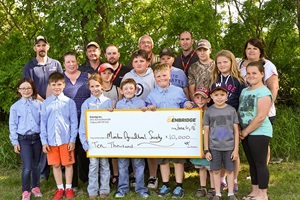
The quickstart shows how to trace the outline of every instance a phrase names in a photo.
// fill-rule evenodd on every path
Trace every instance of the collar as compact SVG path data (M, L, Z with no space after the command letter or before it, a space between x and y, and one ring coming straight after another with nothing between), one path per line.
M91 95L91 98L92 102L95 102L98 98L100 102L104 102L106 99L106 98L103 94L103 93L98 97L93 96L95 95Z

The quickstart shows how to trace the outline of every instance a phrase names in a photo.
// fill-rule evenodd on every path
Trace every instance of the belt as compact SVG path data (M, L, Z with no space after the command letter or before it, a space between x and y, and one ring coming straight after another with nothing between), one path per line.
M18 140L31 139L35 140L33 139L39 139L40 137L40 133L33 133L35 134L25 135L18 134Z

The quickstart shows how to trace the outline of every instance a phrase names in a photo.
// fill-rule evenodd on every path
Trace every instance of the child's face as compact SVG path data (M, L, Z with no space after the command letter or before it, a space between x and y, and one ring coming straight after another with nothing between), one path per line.
M126 83L128 84L123 85L121 92L124 96L126 99L132 99L135 95L136 89L135 85L131 83Z
M102 93L102 89L101 85L98 81L92 80L90 80L89 83L89 88L93 96L97 97L101 97L100 96Z
M264 75L264 73L259 71L258 67L256 66L248 66L246 70L247 71L246 75L246 79L250 86L251 85L255 85L261 83L263 79Z
M155 71L154 76L156 82L158 86L159 86L164 89L165 89L169 86L170 82L170 71L164 70L158 70L160 71Z
M135 71L138 75L143 75L145 74L150 63L145 59L139 56L139 57L133 59L132 64L133 67Z
M218 69L221 73L224 76L228 76L230 74L231 68L231 62L228 58L223 56L219 56L217 59L217 65Z
M111 82L113 75L113 73L111 69L108 69L104 70L104 71L100 73L100 75L103 81L104 82L108 83Z
M210 98L205 98L200 94L196 94L194 97L194 103L198 106L196 107L203 108L206 106L207 106L208 101L209 103Z
M33 92L32 88L30 84L31 83L25 82L23 83L18 87L18 91L22 97L23 98L28 99L32 96Z
M210 61L210 57L211 51L210 49L202 48L198 49L197 48L196 52L199 58L200 62L205 64Z
M216 107L222 107L224 106L228 96L228 93L223 90L217 90L213 92L210 96L214 103Z
M172 67L173 61L174 63L174 58L168 55L163 55L162 57L161 55L160 62L163 64L165 64L169 66L170 67Z
M61 80L56 81L58 82L50 82L49 87L52 92L52 94L56 96L60 95L63 91L63 90L65 87L65 82Z

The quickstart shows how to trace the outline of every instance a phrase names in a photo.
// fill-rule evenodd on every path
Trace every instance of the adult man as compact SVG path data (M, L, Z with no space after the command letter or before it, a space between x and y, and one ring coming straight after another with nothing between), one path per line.
M159 55L155 55L152 51L154 47L154 43L152 39L149 35L144 35L140 37L138 41L138 48L144 50L148 53L148 58L150 62L150 66L153 66L154 64L159 62ZM128 67L132 68L132 60L130 60L127 65Z
M63 71L61 65L57 60L49 58L47 55L47 53L50 47L46 38L42 36L37 36L34 41L34 46L33 48L36 53L36 57L32 59L32 60L25 64L23 71L22 77L27 77L32 79L37 89L38 95L38 99L43 102L47 96L48 77L54 72L58 72L62 73ZM47 163L47 159L46 154L42 153L40 163L40 168L41 180L48 179L50 174L50 167Z
M98 67L99 69L100 64L102 64L101 59L100 61L101 50L99 44L93 41L89 43L88 43L86 47L86 55L88 59L88 61L84 64L79 67L79 70L83 72L86 72L90 74L93 74L98 72Z
M122 79L125 74L131 70L129 67L123 65L119 62L120 54L120 53L117 46L113 44L111 44L106 48L105 52L105 56L108 63L112 65L114 69L113 84L117 86L118 87L120 87L120 84Z
M174 61L173 66L183 70L188 77L188 71L190 66L199 59L193 48L194 39L193 39L192 35L193 34L188 31L183 31L179 36L180 45L182 49L182 53L176 57Z
M196 48L196 52L199 58L199 60L191 65L188 72L189 92L191 100L193 100L193 95L190 95L195 93L195 90L201 86L211 87L210 86L211 79L210 75L213 69L215 62L210 57L210 55L212 51L211 45L209 41L205 39L201 39L197 44Z

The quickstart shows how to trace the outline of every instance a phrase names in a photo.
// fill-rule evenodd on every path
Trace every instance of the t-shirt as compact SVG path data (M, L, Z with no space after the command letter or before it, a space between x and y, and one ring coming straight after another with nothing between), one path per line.
M249 88L245 88L242 92L240 96L240 103L238 111L239 113L239 118L242 129L245 129L251 122L255 117L257 114L257 107L258 99L265 96L270 96L270 100L271 102L273 98L271 93L269 89L265 86L254 90L249 90ZM272 126L267 116L266 117L262 123L257 129L250 133L250 135L263 135L267 136L272 137Z
M183 88L188 87L188 82L186 74L182 71L184 70L178 69L180 68L171 67L170 72L171 76L170 83L173 85Z
M204 114L204 118L203 122L204 126L209 126L209 149L220 151L227 151L234 150L234 124L239 124L238 117L235 109L231 106L227 104L226 105L226 106L222 108L218 108L213 105L208 108L205 112Z

